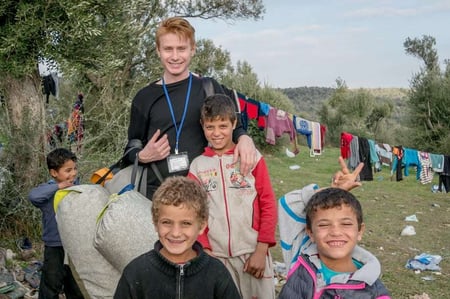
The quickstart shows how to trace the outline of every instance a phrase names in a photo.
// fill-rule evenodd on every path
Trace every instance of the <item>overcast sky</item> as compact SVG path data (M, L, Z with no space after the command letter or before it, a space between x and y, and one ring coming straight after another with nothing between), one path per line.
M409 82L413 74L419 71L423 64L419 59L406 54L403 45L406 38L419 38L426 34L435 37L440 62L450 58L450 0L320 0L265 0L266 13L261 21L239 21L231 24L218 20L190 20L196 29L196 37L212 39L214 44L230 52L233 63L239 60L249 62L261 83L267 82L270 86L283 88L307 86L336 87L335 81L338 77L342 78L350 88L367 87L409 87Z

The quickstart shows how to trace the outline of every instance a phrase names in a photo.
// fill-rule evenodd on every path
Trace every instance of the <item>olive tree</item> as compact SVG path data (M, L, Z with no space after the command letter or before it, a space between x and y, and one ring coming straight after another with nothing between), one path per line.
M190 18L221 18L229 20L262 18L264 7L261 0L209 0L197 1L91 0L76 1L70 0L51 1L47 0L26 1L5 0L0 3L0 90L5 99L10 125L7 134L14 137L15 142L9 142L7 153L8 167L12 169L15 176L25 189L30 187L38 176L45 152L45 109L38 68L38 64L43 62L55 66L65 79L81 86L96 99L94 111L107 111L107 118L116 117L111 107L123 114L130 100L130 95L152 78L156 77L160 70L156 58L153 36L157 24L165 17L175 15Z
M370 92L364 89L350 90L342 79L338 78L336 81L337 87L335 91L329 100L323 104L319 112L320 122L326 124L328 128L327 136L331 144L339 147L340 141L340 135L342 131L346 131L358 136L374 139L376 139L380 131L380 126L382 122L388 119L393 110L393 106L392 102L386 100L382 101L377 100Z
M405 52L422 60L424 67L416 74L414 74L410 82L409 107L409 113L410 125L414 129L413 140L414 144L420 149L426 151L431 151L439 153L448 153L450 150L450 140L448 133L450 129L450 90L449 61L445 60L446 69L442 72L440 68L438 56L436 48L436 41L434 37L424 35L420 38L407 38L404 43Z
M63 87L72 92L83 91L85 95L86 134L82 165L98 159L99 154L105 163L115 159L114 151L119 152L123 147L131 99L138 89L159 76L161 70L155 49L154 34L157 24L164 18L175 15L189 18L260 19L265 11L261 0L202 0L194 1L164 0L60 0L56 1L42 0L27 1L23 0L1 0L0 5L0 99L0 140L7 140L7 144L3 152L1 164L12 172L9 192L4 187L0 192L0 228L3 237L20 234L35 237L39 235L38 227L39 216L23 195L33 186L42 181L45 174L46 134L46 119L50 119L49 112L55 103L46 108L38 68L43 62L62 76ZM226 64L226 55L216 54L217 67ZM57 105L65 100L61 98Z

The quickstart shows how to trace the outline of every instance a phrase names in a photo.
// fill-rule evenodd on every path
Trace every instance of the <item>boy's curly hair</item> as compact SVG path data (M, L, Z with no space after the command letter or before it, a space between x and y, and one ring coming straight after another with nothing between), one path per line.
M167 178L155 192L152 199L152 206L151 210L154 224L158 222L161 206L166 205L172 205L177 207L182 206L192 209L196 212L198 219L202 222L208 220L209 212L207 200L207 194L203 187L197 182L184 176L173 176Z

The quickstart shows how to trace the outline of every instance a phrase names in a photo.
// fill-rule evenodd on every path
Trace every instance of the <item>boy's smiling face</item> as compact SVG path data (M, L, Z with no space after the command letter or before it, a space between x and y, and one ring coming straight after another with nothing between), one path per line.
M355 270L352 261L352 253L354 248L361 239L364 231L364 223L360 224L362 228L358 229L358 223L356 215L353 209L349 205L344 204L330 209L317 208L311 221L311 228L307 232L312 241L316 243L321 261L329 268L335 271L342 272L352 272Z
M64 182L68 182L73 183L75 180L77 176L78 171L76 163L72 160L67 160L58 170L52 169L50 170L50 174L54 179L57 183Z
M211 119L202 121L202 125L205 136L207 140L216 153L221 154L226 152L231 149L234 145L232 138L233 131L236 126L236 121L233 123L229 118L223 119L219 117L212 120Z
M202 222L199 218L195 210L191 208L187 208L183 205L178 206L170 205L161 205L157 222L155 223L155 227L158 233L160 242L162 243L163 247L160 252L167 259L174 263L184 263L194 258L197 254L192 247L194 243L197 239L198 235L202 233L206 227L206 221Z

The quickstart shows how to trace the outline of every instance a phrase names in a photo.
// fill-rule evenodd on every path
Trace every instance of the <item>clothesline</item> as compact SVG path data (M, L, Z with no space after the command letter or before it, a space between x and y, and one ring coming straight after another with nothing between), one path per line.
M360 180L373 180L373 175L372 164L375 171L381 171L381 165L389 166L391 171L391 175L396 175L396 180L401 182L403 176L409 176L409 167L414 166L417 168L416 177L422 184L427 184L432 182L434 172L439 174L439 191L450 192L450 156L441 154L436 154L405 147L401 146L394 146L384 143L378 143L373 140L356 136L346 132L341 132L341 154L343 158L348 160L348 166L353 170L360 162L364 162L364 167L360 175Z
M314 121L308 120L284 111L271 105L248 97L234 90L235 96L237 100L241 115L241 119L244 129L247 129L249 120L256 120L258 128L262 130L266 130L266 142L272 145L276 145L276 138L280 137L284 134L288 134L291 142L293 145L295 154L299 153L297 142L297 134L305 135L307 143L310 150L310 156L321 155L323 150L326 131L326 126Z

